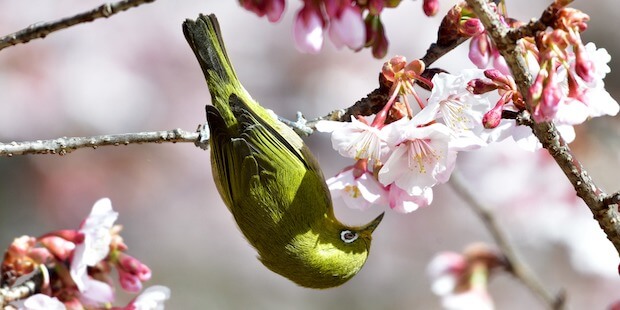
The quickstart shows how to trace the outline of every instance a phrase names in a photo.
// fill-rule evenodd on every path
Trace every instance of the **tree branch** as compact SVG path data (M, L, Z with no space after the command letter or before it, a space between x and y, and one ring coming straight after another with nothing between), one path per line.
M451 174L450 183L454 190L478 216L494 239L505 259L512 274L536 295L540 297L549 309L563 309L565 305L565 294L561 292L555 296L551 295L528 268L524 262L520 260L509 240L504 232L495 220L495 218L488 208L484 206L473 196L472 191L467 188L465 180L456 171Z
M0 309L4 309L10 303L16 301L21 300L40 292L44 285L48 285L49 279L49 273L47 267L41 265L33 271L22 283L11 287L4 287L0 288Z
M109 135L104 135L88 137L66 137L50 140L44 140L4 143L0 144L0 156L7 157L11 157L15 155L38 154L55 154L64 155L78 149L85 148L97 148L101 146L114 145L112 146L149 143L165 143L190 142L200 147L204 148L209 135L203 130L204 126L200 126L196 132L189 132L181 129L177 129L166 131L158 131Z
M109 17L115 14L146 3L154 2L156 0L124 0L114 3L107 3L89 11L81 13L71 17L67 17L56 21L51 22L34 24L24 29L0 38L0 50L10 46L28 42L34 39L46 37L50 33L64 29L78 24L92 21L96 19Z
M615 206L604 203L607 196L602 190L598 188L581 164L574 155L567 144L562 138L552 122L544 122L542 123L533 123L531 127L534 134L548 151L565 174L575 189L578 195L588 206L601 227L620 254L620 217ZM508 37L509 30L500 20L498 15L493 11L485 0L466 0L483 24L509 66L523 98L527 98L527 92L532 83L532 79L525 63L524 54L516 44L515 38ZM527 109L531 114L532 108L527 101Z

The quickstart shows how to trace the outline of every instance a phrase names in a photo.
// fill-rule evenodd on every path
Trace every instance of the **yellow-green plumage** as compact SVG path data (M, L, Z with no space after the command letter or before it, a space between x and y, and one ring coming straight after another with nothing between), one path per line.
M238 80L226 53L217 20L214 15L200 15L196 21L186 20L183 25L184 33L201 66L211 93L213 106L206 106L208 124L211 134L210 146L214 181L222 198L234 217L240 229L251 245L255 247L263 264L270 269L302 286L314 288L327 288L341 285L357 273L364 264L369 252L372 232L381 221L382 215L367 225L359 227L349 227L342 224L335 218L330 195L319 165L299 136L284 124L276 120L249 95Z

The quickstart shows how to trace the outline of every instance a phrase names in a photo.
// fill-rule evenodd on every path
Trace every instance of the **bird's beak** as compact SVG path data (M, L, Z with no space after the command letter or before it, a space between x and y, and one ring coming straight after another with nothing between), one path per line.
M362 228L362 231L366 231L370 233L371 233L375 230L382 220L385 212L383 212L371 222Z

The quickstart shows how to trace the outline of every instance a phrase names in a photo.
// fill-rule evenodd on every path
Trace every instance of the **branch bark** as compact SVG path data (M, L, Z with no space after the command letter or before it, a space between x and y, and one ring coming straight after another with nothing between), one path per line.
M531 127L534 134L548 151L565 174L575 189L577 194L588 206L601 227L620 254L620 218L616 204L606 204L605 201L609 201L608 196L596 185L562 138L552 122L534 123ZM494 12L485 0L466 0L469 5L484 25L499 50L504 57L512 72L523 98L527 98L527 92L532 83L532 78L528 72L523 53L516 44L516 37L507 35L512 31L501 22L499 16ZM527 108L531 114L531 108L528 103Z
M104 135L88 137L64 137L56 139L5 143L0 144L0 156L7 157L11 157L15 155L38 154L52 154L65 155L75 150L83 148L97 148L101 146L114 146L134 144L153 143L167 143L190 142L203 148L208 135L204 133L202 125L197 132L189 132L181 129L177 129L166 131L158 131L109 135Z
M74 16L64 18L56 21L34 24L24 29L0 38L0 50L10 46L28 42L34 39L46 37L50 33L64 29L82 23L90 22L96 19L103 18L107 18L115 14L146 3L154 2L156 0L124 0L114 3L107 3L89 11L78 14Z

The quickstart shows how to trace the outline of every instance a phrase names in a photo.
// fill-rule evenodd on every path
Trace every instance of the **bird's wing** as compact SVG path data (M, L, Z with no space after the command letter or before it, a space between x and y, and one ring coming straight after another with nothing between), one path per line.
M218 188L227 201L227 204L233 213L242 211L231 209L232 204L237 208L245 208L247 212L259 213L268 211L271 216L279 217L299 195L308 195L302 191L312 190L316 193L329 193L317 162L298 136L291 130L300 143L289 137L285 138L272 124L272 119L266 120L257 114L239 97L233 94L229 98L229 106L237 120L237 128L228 128L217 109L211 106L207 106L207 116L212 138L211 144L214 168L214 172L218 174ZM316 208L315 212L322 214L327 211ZM314 183L300 187L301 182ZM331 202L324 207L331 208Z

